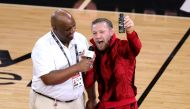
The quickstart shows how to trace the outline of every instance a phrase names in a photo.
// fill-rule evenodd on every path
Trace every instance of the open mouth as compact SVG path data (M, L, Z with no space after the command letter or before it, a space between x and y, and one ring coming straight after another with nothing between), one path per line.
M104 47L104 41L103 40L101 41L97 41L96 43L98 48L101 49Z
M105 41L97 41L98 44L101 44Z

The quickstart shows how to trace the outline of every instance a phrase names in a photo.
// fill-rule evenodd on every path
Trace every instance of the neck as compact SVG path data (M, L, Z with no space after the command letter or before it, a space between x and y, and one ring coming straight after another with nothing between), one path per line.
M67 41L65 40L63 41L61 40L59 35L54 31L53 32L61 42L64 46L68 47L70 42L71 41Z
M67 42L61 41L64 46L68 47L69 46L69 42Z

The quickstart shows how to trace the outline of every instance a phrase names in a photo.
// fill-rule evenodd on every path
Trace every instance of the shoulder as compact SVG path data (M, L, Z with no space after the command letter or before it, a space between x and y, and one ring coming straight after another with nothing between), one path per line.
M126 40L120 40L119 38L118 43L119 47L120 46L124 45L123 46L128 44L128 41Z
M78 40L87 40L86 35L85 37L82 33L76 32L74 34L74 38Z
M53 38L51 36L50 32L47 33L38 39L35 44L33 48L33 50L38 49L44 49L49 48L49 47L51 44Z
M54 39L52 38L50 32L47 33L41 37L36 41L35 46L41 46L39 45L43 46L41 45L46 45L52 41L50 40Z
M128 40L122 40L118 38L116 39L115 40L115 44L114 44L117 49L125 46L128 45Z
M75 32L74 35L74 39L75 43L79 46L79 48L83 49L81 48L85 49L88 49L89 44L87 39L86 36L85 36L82 34L78 32Z
M122 53L125 52L128 48L128 41L126 40L117 39L115 42L114 51L117 51L119 55L120 54L124 54Z

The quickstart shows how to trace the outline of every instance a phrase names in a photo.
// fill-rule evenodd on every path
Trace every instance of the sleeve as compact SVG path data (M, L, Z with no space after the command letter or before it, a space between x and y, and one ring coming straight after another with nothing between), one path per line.
M87 71L84 77L84 84L86 88L88 88L92 86L93 86L93 84L95 83L95 79L94 75L95 77L94 72L92 68L91 70Z
M142 47L141 41L140 40L136 32L134 30L131 34L127 34L127 38L128 40L129 46L135 56L137 56L139 53Z
M133 58L138 55L142 46L141 43L140 39L139 39L137 34L135 31L130 34L127 34L127 40L120 40L117 46L118 50L118 53L122 56L126 58L130 58L134 57Z
M76 40L79 42L77 43L81 43L79 44L83 46L83 49L87 50L89 47L89 43L86 37L87 36L85 36L82 34L78 32L75 32L75 35L80 37L76 37L78 38Z

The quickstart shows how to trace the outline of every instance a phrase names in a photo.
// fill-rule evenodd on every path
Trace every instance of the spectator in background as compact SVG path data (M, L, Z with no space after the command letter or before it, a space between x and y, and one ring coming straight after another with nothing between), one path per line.
M133 8L134 8L134 4L133 0L110 0L112 1L108 0L92 0L96 7L96 9L100 10L109 11L113 11L128 12L132 12Z

